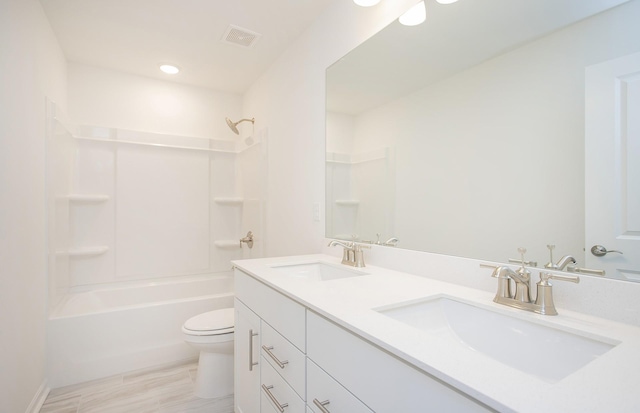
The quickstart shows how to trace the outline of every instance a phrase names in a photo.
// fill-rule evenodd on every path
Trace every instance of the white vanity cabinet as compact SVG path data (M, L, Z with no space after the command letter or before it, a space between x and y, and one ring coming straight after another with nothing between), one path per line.
M445 412L485 412L493 411L451 387L426 374L311 311L307 311L307 357L320 367L373 411L380 413ZM315 397L309 387L308 396L310 401ZM340 409L334 412L348 411ZM328 396L330 404L332 398Z
M481 412L492 411L483 405L319 315L241 271L236 269L235 276L237 322L236 327L236 387L235 391L236 413L398 413L440 411L463 412ZM250 372L247 363L255 356L258 363ZM251 329L260 333L250 341L249 334ZM255 374L257 371L260 377L258 384Z
M236 413L305 413L306 368L305 363L306 335L306 308L244 273L236 268L235 275L236 303L236 314L239 318L236 322L236 342L242 341L235 346L235 409ZM253 338L250 348L247 327L240 329L238 324L243 324L242 314L247 311L256 317L259 328L259 336ZM257 364L250 373L246 367L251 356ZM246 345L241 343L246 339Z

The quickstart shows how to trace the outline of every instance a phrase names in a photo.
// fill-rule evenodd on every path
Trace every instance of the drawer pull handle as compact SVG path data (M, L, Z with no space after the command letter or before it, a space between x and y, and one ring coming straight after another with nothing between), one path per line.
M324 406L329 404L330 403L329 400L324 400L326 401L321 402L316 398L314 398L313 403L319 408L322 413L330 413Z
M249 332L249 371L253 371L253 367L258 364L258 362L254 362L253 359L253 337L257 336L259 334L253 332L253 329L250 329Z
M288 403L280 404L278 400L275 397L270 391L273 387L272 385L268 386L262 384L262 389L276 406L281 413L284 413L284 408L288 407Z
M262 348L277 364L281 369L284 369L286 364L288 364L288 360L282 361L279 360L271 351L273 348L273 346L266 347L268 346L264 345L263 344Z

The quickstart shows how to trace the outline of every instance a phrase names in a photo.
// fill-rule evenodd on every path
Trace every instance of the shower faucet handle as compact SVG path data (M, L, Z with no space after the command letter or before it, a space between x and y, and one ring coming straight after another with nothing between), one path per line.
M242 243L246 243L250 250L253 246L254 240L252 231L248 231L247 235L244 237L240 239L240 248L242 248Z

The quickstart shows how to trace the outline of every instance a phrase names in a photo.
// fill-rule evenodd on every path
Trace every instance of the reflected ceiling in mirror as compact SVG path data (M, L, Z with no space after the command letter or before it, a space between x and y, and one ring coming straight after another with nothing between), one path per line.
M569 254L576 258L578 266L598 265L585 256L584 153L585 67L640 50L640 29L636 23L640 13L638 1L526 0L462 0L449 6L427 1L427 22L417 27L406 27L394 22L327 69L326 237L349 239L382 244L397 237L397 247L502 262L518 258L517 248L523 246L529 250L525 259L541 266ZM546 245L555 245L552 259Z

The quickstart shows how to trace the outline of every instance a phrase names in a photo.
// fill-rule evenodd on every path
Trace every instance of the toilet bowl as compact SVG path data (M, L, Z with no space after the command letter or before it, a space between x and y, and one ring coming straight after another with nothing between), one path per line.
M200 352L194 395L203 398L217 398L233 394L233 359L234 337L234 308L226 308L200 314L189 319L184 323L182 330L185 341Z

